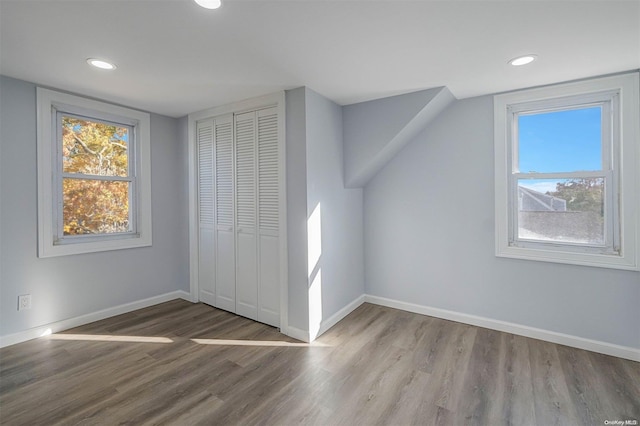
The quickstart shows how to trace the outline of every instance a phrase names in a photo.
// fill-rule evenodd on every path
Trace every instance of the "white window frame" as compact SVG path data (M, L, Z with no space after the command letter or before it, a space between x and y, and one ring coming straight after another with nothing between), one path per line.
M495 214L495 239L496 256L541 261L640 271L640 252L638 246L640 239L640 126L638 117L640 113L639 72L532 89L494 96ZM517 184L518 178L576 178L580 177L603 177L605 181L605 244L600 246L519 239L517 235ZM603 121L603 166L601 171L591 172L549 173L530 173L517 171L517 113L572 109L595 104L603 104L603 115L608 114Z
M38 257L50 257L148 246L152 245L150 150L150 114L94 100L37 87L38 217ZM62 170L60 114L82 117L92 121L112 123L129 128L131 132L129 151L129 175L125 178L104 178L108 180L123 180L131 183L130 200L130 232L120 233L64 237L62 231L62 180L65 175Z

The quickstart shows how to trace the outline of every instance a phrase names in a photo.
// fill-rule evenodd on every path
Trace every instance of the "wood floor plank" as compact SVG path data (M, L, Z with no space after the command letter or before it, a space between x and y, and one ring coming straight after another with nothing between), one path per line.
M590 352L586 352L593 366L599 373L593 376L594 380L596 384L595 388L601 390L601 397L606 399L609 403L605 414L612 417L606 420L617 419L640 419L640 380L636 374L637 380L630 380L631 378L622 367L623 362L617 358L601 354Z
M502 333L486 329L478 329L472 351L466 371L464 384L458 406L453 410L455 414L454 423L476 425L501 424L498 418L491 417L492 407L496 401L496 391L498 387L497 377L498 378L500 354L503 338Z
M565 379L569 392L568 394L572 401L578 415L579 421L584 424L595 424L599 419L595 413L602 410L602 400L598 398L592 398L592 394L588 390L591 385L592 380L588 377L593 369L581 364L588 361L587 357L578 351L571 350L567 351L564 347L558 347L557 349Z
M448 337L444 342L444 348L440 351L440 355L437 359L437 363L432 368L432 375L437 385L437 389L434 393L434 404L449 411L456 409L460 404L460 398L465 384L466 372L469 365L469 361L476 338L477 328L461 324L448 322L453 326ZM429 345L429 341L425 341L423 345Z
M536 419L540 424L557 425L573 425L579 422L577 413L571 399L557 351L557 345L551 343L535 340L529 340L529 344L536 415Z
M620 405L619 395L610 395L606 393L606 389L602 387L600 382L605 380L600 369L594 367L587 351L575 349L559 345L557 348L568 389L580 422L584 424L604 424L604 420L619 420L618 416L624 411Z
M371 362L355 374L352 374L343 386L339 388L332 406L334 413L330 419L330 424L347 424L351 421L361 425L375 424L377 420L382 420L391 415L392 407L396 401L401 389L410 379L411 372L409 368L411 360L405 350L388 346L386 351L376 353L377 357L372 357Z
M241 421L246 424L286 425L291 424L310 424L327 425L332 410L325 406L320 399L309 398L310 395L327 392L330 388L333 379L333 375L308 358L304 369L305 373L297 376L279 389L273 389L274 397L261 401L260 406L253 410L251 414Z
M640 363L625 360L508 334L364 303L311 345L304 345L279 333L276 329L205 305L176 300L72 329L56 335L0 349L0 425L214 425L474 425L603 425L605 420L640 420Z
M212 395L206 391L187 396L187 399L180 404L172 406L169 410L161 413L156 413L147 420L142 423L148 425L189 425L202 424L211 425L215 420L215 413L225 402Z
M501 347L496 380L496 386L495 401L492 405L489 418L498 420L500 424L527 425L535 425L536 423L529 350L527 338L510 334L501 333Z

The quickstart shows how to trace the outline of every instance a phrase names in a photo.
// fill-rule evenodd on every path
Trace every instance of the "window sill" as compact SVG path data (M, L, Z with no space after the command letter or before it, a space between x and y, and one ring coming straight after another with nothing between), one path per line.
M61 244L55 244L51 243L42 245L39 249L39 258L62 256L98 252L134 248L144 247L152 245L151 237L128 235L122 238L116 239L111 238L103 241L97 241L77 242Z
M622 255L614 254L579 253L566 251L560 249L554 250L530 248L511 246L497 247L496 257L512 258L526 260L568 264L595 267L636 271L640 271L637 260Z

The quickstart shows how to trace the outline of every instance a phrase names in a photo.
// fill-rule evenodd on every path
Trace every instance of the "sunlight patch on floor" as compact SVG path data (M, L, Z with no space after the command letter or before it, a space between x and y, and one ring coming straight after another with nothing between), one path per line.
M207 345L234 346L254 346L277 347L330 347L328 345L317 342L309 343L301 343L281 341L251 340L236 340L214 339L190 339L195 343Z
M113 335L77 334L51 334L45 337L51 340L78 341L120 342L139 343L175 343L173 339L165 337L141 336ZM279 341L263 340L240 340L218 339L209 339L193 338L189 340L197 344L207 345L228 346L247 346L270 347L331 347L331 345L315 342L311 343Z
M114 335L103 335L81 334L52 334L47 337L53 340L90 341L119 342L148 343L173 343L172 339L164 337L140 336Z

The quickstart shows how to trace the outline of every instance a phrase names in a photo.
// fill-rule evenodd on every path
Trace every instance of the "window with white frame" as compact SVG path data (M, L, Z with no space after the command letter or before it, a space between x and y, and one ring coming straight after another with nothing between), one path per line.
M39 257L47 257L146 246L151 245L150 161L150 119L148 114L126 108L45 89L38 88L38 135Z
M522 91L494 96L496 189L496 252L498 256L625 269L638 270L638 222L639 184L638 73L623 75Z

